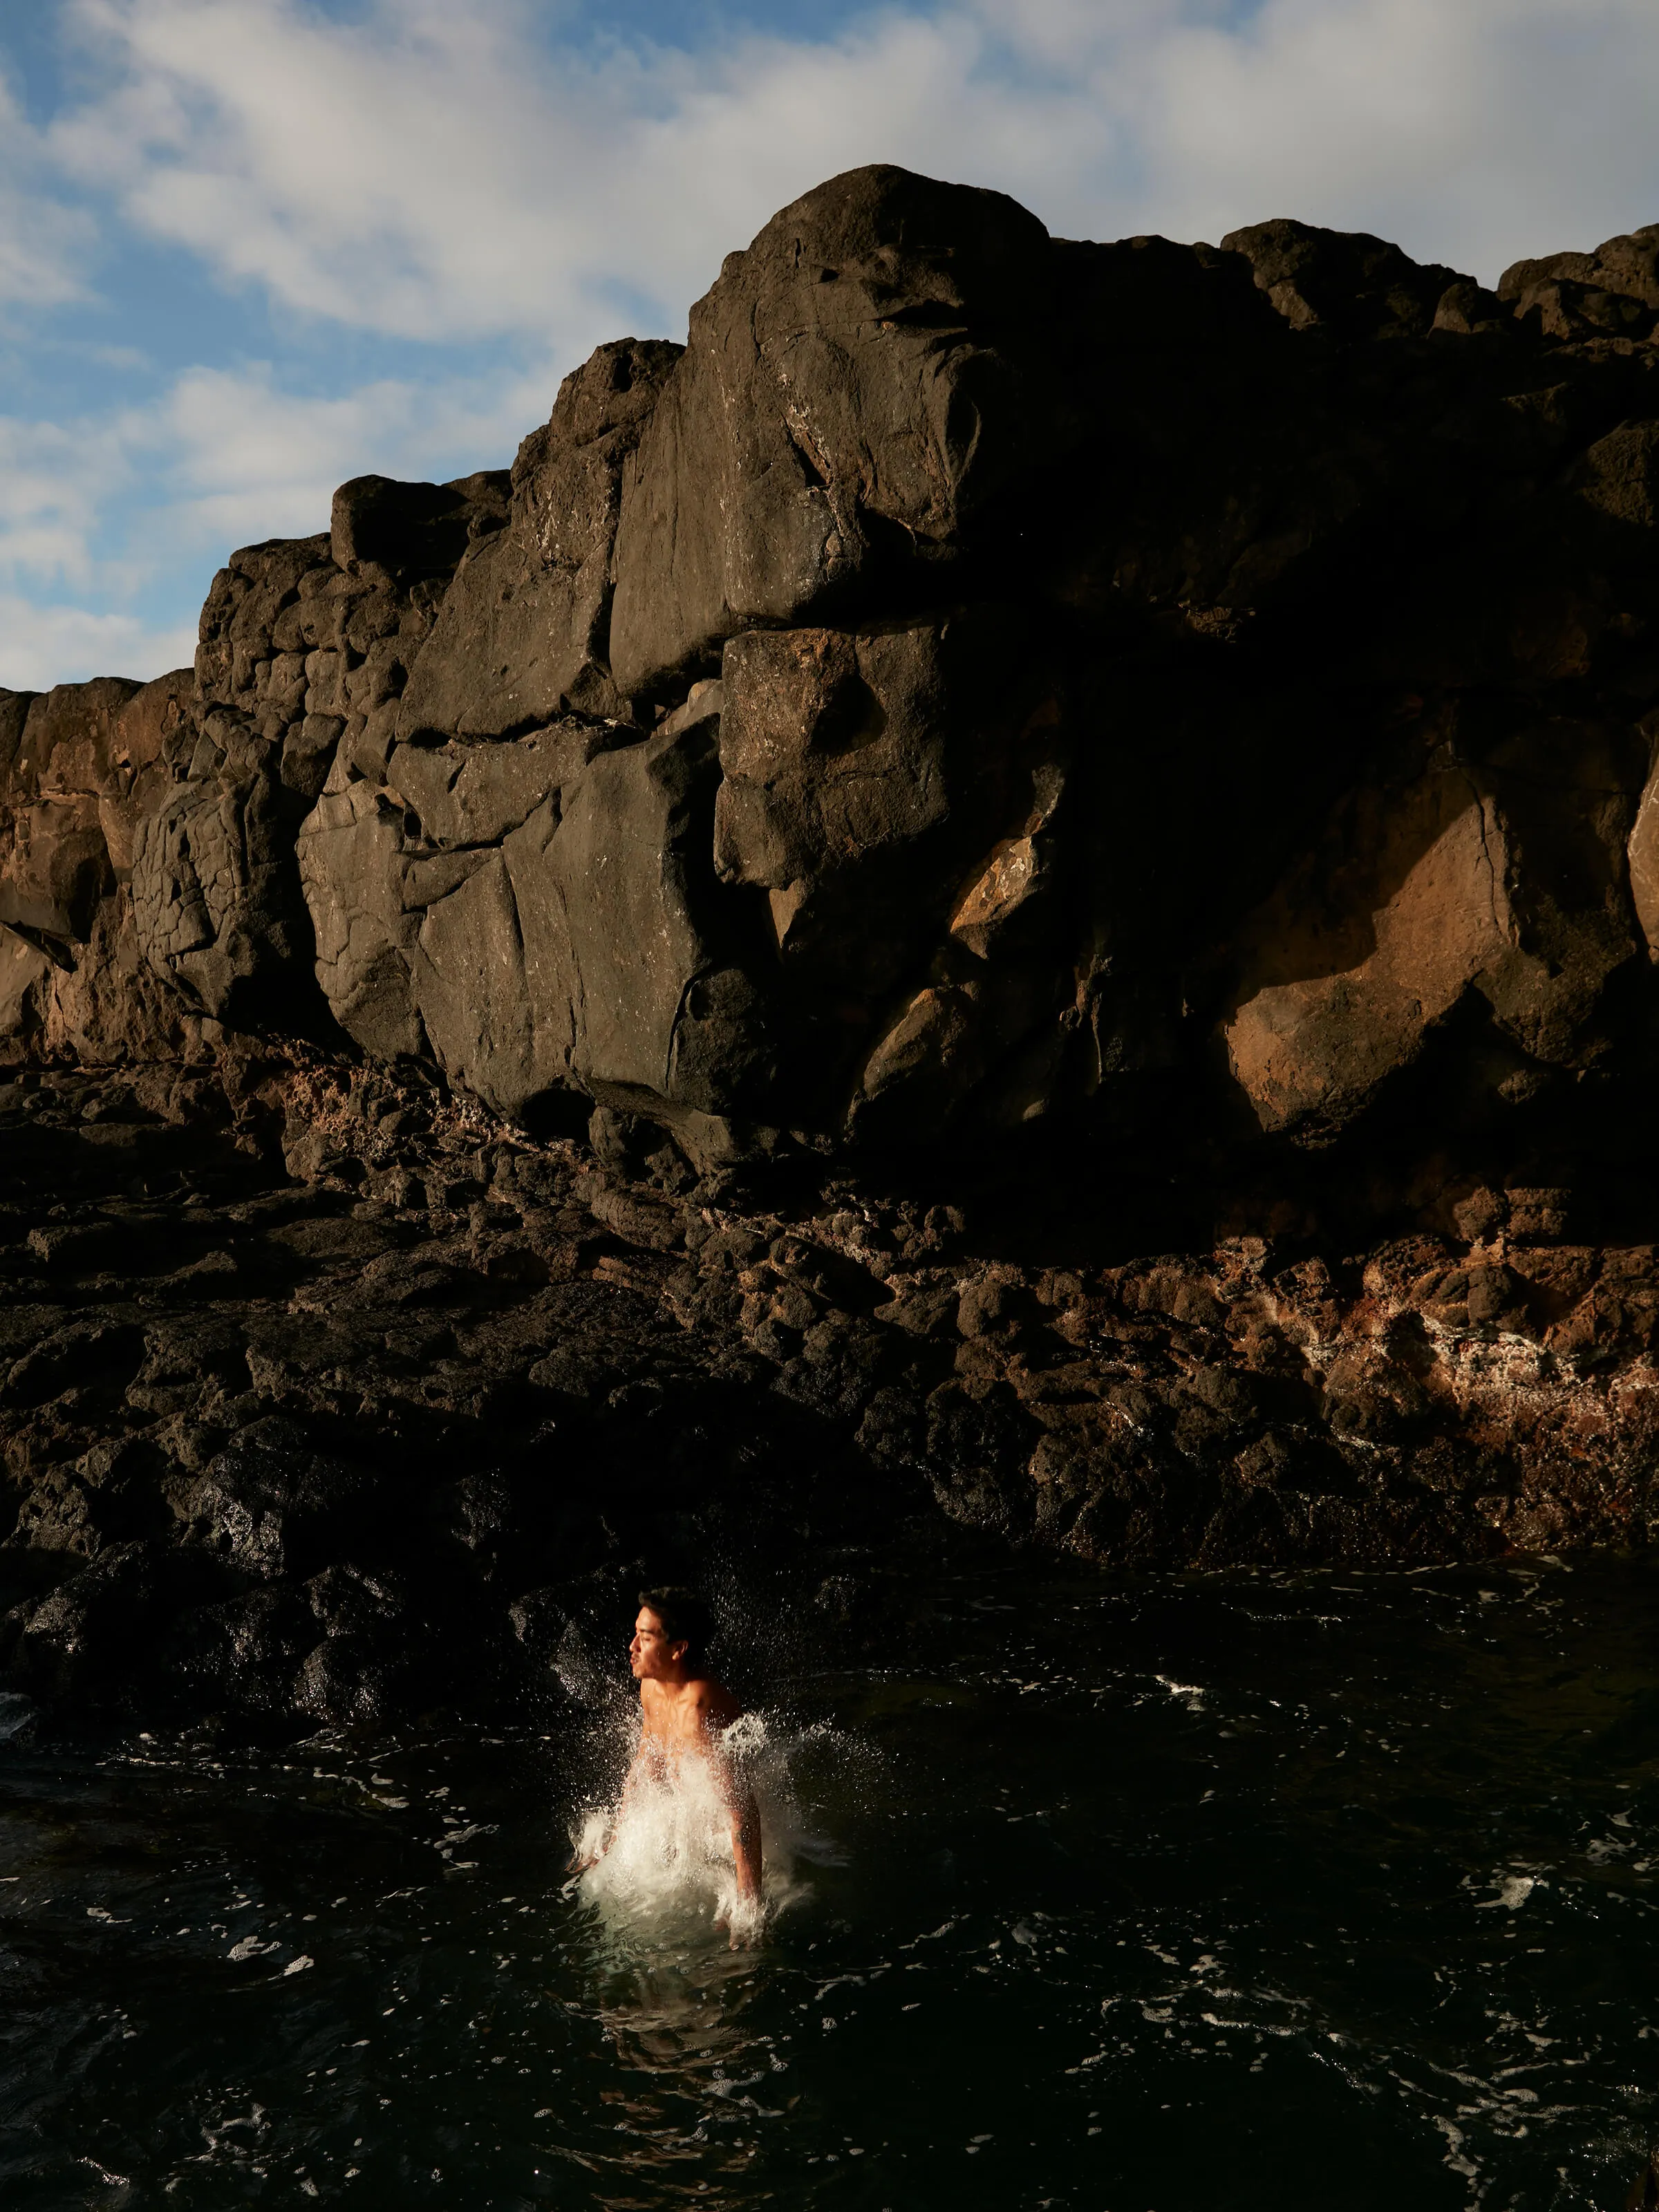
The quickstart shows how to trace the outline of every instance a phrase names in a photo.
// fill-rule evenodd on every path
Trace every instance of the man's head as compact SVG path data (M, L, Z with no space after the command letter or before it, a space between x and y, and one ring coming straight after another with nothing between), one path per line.
M675 1585L641 1591L630 1650L630 1667L635 1680L686 1680L698 1677L705 1668L712 1622L707 1605L695 1592Z

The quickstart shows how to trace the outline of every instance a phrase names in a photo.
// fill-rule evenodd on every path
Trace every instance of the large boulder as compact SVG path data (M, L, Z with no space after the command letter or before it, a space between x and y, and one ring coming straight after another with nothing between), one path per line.
M1659 316L1659 224L1607 240L1593 252L1567 252L1516 262L1498 280L1498 295L1515 316L1534 322L1540 335L1564 339L1595 339L1608 336L1640 339L1650 336Z
M0 695L0 927L8 933L0 993L0 1037L9 1055L31 1038L46 1051L95 1061L173 1051L179 1036L160 991L137 980L140 963L127 892L140 825L169 787L167 750L194 714L192 672L184 669L142 685L116 678L61 686L44 696Z
M131 866L131 793L160 751L156 716L140 714L128 725L127 708L143 687L129 681L107 678L61 687L27 702L8 694L12 737L0 762L0 922L68 944L86 939L95 908L115 887L114 866L106 826L113 830L124 865Z
M1256 283L1293 330L1324 329L1342 338L1424 337L1433 328L1440 302L1450 288L1468 282L1449 266L1416 264L1396 246L1369 234L1339 232L1282 218L1237 229L1222 239L1223 251L1241 253L1250 264Z
M652 1096L696 1112L718 1115L737 1109L766 1059L759 997L734 957L737 948L714 910L709 857L718 757L715 727L705 720L599 757L576 787L544 855L544 880L562 908L580 990L571 1062L593 1095L612 1104L635 1105Z
M366 1050L384 1060L434 1053L444 1068L501 1111L520 1112L550 1089L569 1085L570 1002L575 985L568 963L526 974L526 948L543 943L550 918L533 910L518 915L501 848L516 850L515 831L545 813L550 834L559 820L559 795L619 733L605 725L571 720L509 742L398 745L383 783L337 773L298 832L300 875L316 938L318 981L336 1020Z
M301 887L314 932L317 979L336 1020L363 1050L383 1061L421 1054L427 1042L415 1000L409 961L421 919L404 907L404 837L401 811L380 787L357 778L338 791L324 793L299 830L296 848Z
M275 1016L303 1017L298 1000L312 956L311 933L295 863L294 812L269 771L240 776L214 775L174 786L158 811L142 822L135 848L132 897L138 945L146 962L203 1012L218 1021L258 1028Z
M571 720L512 742L398 746L385 785L342 777L321 796L300 832L301 869L317 939L317 975L337 1020L368 1050L386 1058L429 1051L453 1079L507 1115L529 1115L561 1091L674 1120L755 1110L769 1048L763 999L747 974L730 896L714 879L712 815L719 774L716 715L703 700L646 738L613 725Z
M1012 810L1023 817L1029 798L1031 738L1047 753L1056 708L1030 654L1028 627L1018 609L977 607L912 623L852 631L754 631L729 642L724 658L720 729L720 785L714 815L714 862L723 878L786 895L772 902L781 943L804 898L825 878L856 874L865 897L902 880L904 897L926 927L927 908L955 886L981 836Z
M517 1116L568 1078L568 1052L560 1049L567 1026L568 985L545 1006L532 1001L526 982L522 930L505 860L499 851L479 854L460 882L425 911L411 952L416 998L437 1057L449 1076L500 1111ZM552 1050L543 1048L552 1027Z
M501 526L506 518L507 487L502 471L485 471L445 484L395 480L373 474L351 480L335 491L331 504L329 550L340 571L366 575L378 569L391 577L412 580L427 575L450 576L474 539Z
M777 215L691 311L690 337L625 476L617 547L610 662L623 693L647 691L684 672L707 672L725 640L750 628L852 617L887 594L939 590L939 567L953 562L998 498L1046 459L1048 415L1041 335L1050 310L1048 236L1038 220L1001 193L937 183L895 167L870 167L830 180Z
M717 765L714 726L706 720L597 755L581 775L532 815L461 888L428 911L421 935L416 986L434 1044L471 1085L514 1109L555 1087L574 1088L609 1104L677 1122L754 1110L769 1049L762 999L746 972L709 865L710 823Z
M624 465L638 443L680 348L666 342L626 340L605 345L562 383L549 422L525 441L514 466L511 526L479 543L459 566L404 692L398 726L404 737L428 731L467 737L502 737L550 720L570 707L604 714L619 705L609 668L611 565Z
M1553 1071L1590 1066L1606 1048L1597 1019L1607 984L1637 953L1645 828L1638 811L1646 752L1626 733L1542 718L1522 725L1473 757L1431 758L1419 774L1368 779L1340 801L1319 841L1237 935L1244 980L1224 1031L1232 1072L1263 1128L1328 1139L1352 1122L1470 994L1502 1049L1486 1059L1491 1080L1525 1097Z
M1462 769L1431 773L1406 792L1370 788L1341 807L1322 853L1301 867L1247 928L1255 940L1241 1002L1224 1027L1231 1068L1264 1129L1332 1133L1368 1104L1384 1079L1417 1057L1428 1035L1478 979L1499 966L1516 939L1497 813Z

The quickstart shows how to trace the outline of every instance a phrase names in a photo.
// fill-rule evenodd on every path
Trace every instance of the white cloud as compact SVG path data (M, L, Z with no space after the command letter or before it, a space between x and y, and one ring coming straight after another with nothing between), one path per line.
M1279 213L1399 234L1414 252L1493 273L1514 254L1598 237L1659 211L1659 167L1650 126L1659 82L1659 12L1644 0L1271 0L1241 20L1206 0L968 0L926 15L886 9L819 42L747 33L701 55L620 43L601 49L550 46L519 0L374 0L363 21L334 21L296 0L70 0L70 21L114 78L100 97L54 125L50 144L69 172L115 192L130 220L302 312L415 339L528 331L553 337L568 357L616 331L618 292L653 300L670 323L774 209L836 170L878 158L1009 189L1071 234L1113 236L1150 227L1190 237Z
M27 191L0 177L0 307L55 307L87 296L79 270L89 257L96 229L89 216L39 193ZM6 128L6 117L0 112L0 135Z
M147 678L179 664L179 638L194 635L172 623L149 625L125 611L166 568L184 576L197 599L231 550L270 536L304 536L328 528L331 490L343 479L374 471L410 478L507 465L524 428L547 413L553 378L510 374L476 386L380 380L330 398L284 392L269 364L233 371L197 367L179 375L155 402L87 421L58 422L0 417L0 684L15 690L97 672L96 651L105 669ZM33 625L22 616L29 589L47 597ZM82 610L58 601L65 591L82 602Z
M280 311L254 343L275 359L225 366L256 325L228 301L214 359L179 370L159 397L133 405L110 370L110 403L76 422L0 422L0 681L101 664L156 673L181 635L129 610L198 591L235 544L323 528L334 483L371 469L416 477L503 463L550 404L557 373L623 331L679 332L687 305L775 209L836 171L878 159L1012 191L1065 235L1210 237L1273 214L1375 231L1490 279L1512 258L1599 240L1659 216L1659 12L1650 0L946 0L938 7L885 6L817 40L747 32L694 53L622 40L560 43L562 9L525 0L368 0L346 21L304 0L54 0L85 88L37 131L0 79L0 313L85 301L94 261L137 233L189 253L223 288ZM297 392L280 334L293 318L374 336L377 374L344 374L336 392ZM465 381L427 347L494 340L513 356Z
M85 297L84 269L96 240L96 225L86 212L71 207L35 181L41 167L40 148L3 76L0 76L0 309L56 307Z
M168 533L178 542L225 549L270 536L304 535L327 528L332 489L349 477L374 471L413 479L508 465L523 434L547 414L555 386L552 375L510 374L478 383L422 384L410 380L380 380L332 397L303 397L283 391L272 368L262 365L233 371L198 367L179 376L138 433L169 455L169 476L176 488L168 509Z
M108 93L52 126L52 149L70 173L115 191L129 220L198 254L228 281L255 281L300 311L409 337L439 338L568 325L611 279L604 208L623 162L638 71L625 58L599 74L574 57L555 66L529 40L521 11L501 0L475 0L465 9L422 0L380 0L368 24L334 23L290 0L74 0L69 14L88 48L119 75Z
M33 578L43 583L85 588L92 582L94 566L93 543L103 507L126 486L129 467L119 427L113 422L69 424L0 417L0 580Z
M131 614L99 612L77 605L39 603L15 594L0 593L0 688L12 690L44 691L60 683L84 681L98 675L118 674L145 680L191 663L196 643L195 624L153 626Z
M1167 210L1171 229L1218 234L1240 220L1282 215L1391 236L1419 258L1446 260L1492 280L1512 258L1597 242L1659 216L1659 164L1649 122L1659 94L1659 15L1647 0L1270 0L1244 33L1187 25L1160 39L1146 58L1149 198Z

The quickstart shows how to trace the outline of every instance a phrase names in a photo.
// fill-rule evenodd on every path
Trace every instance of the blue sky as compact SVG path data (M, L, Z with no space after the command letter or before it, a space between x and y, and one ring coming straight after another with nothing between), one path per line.
M1507 262L1659 220L1659 13L1652 0L949 0L872 7L841 0L0 0L0 684L30 689L106 672L147 677L186 659L210 574L235 544L325 526L332 484L366 470L441 477L507 461L567 371L605 337L683 333L687 307L775 208L837 169L878 159L1012 191L1059 233L1111 238L1151 228L1189 240L1278 213L1378 233L1491 280Z

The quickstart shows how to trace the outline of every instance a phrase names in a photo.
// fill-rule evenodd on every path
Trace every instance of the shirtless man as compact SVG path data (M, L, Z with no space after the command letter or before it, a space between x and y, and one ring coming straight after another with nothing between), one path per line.
M640 1684L642 1716L641 1737L623 1792L624 1804L637 1776L659 1776L689 1752L707 1759L729 1814L738 1896L745 1905L758 1905L761 1893L762 1841L757 1810L752 1795L737 1774L720 1741L721 1732L741 1715L739 1703L706 1670L705 1652L710 1626L707 1608L693 1593L672 1587L641 1592L629 1651L631 1672Z

